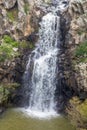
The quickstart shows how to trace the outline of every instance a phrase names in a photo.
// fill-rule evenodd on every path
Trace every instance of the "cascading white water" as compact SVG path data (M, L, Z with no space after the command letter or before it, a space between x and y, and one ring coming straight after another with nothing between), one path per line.
M35 49L32 53L29 59L26 69L25 74L28 74L29 72L30 63L32 60L33 64L33 67L31 81L31 92L29 100L29 107L25 110L28 112L32 111L33 112L38 113L36 112L40 112L40 114L44 113L45 114L51 114L51 115L55 113L56 102L54 100L55 91L56 87L56 79L57 67L56 62L57 64L58 45L60 42L60 17L55 14L49 13L42 18L42 22L40 23L39 38L38 42ZM25 77L26 79L26 76Z
M41 28L39 32L39 38L38 45L35 50L34 52L36 52L33 58L34 65L33 70L32 79L32 92L30 98L29 109L31 109L37 111L47 112L51 111L55 109L54 96L55 91L56 87L56 75L57 67L56 69L57 55L58 51L57 46L58 41L60 37L59 34L59 25L60 19L59 17L54 15L51 13L50 13L43 17L41 24Z
M56 103L54 99L55 95L56 85L57 73L58 69L57 66L58 50L59 50L58 46L60 43L60 18L54 11L44 15L40 24L39 35L39 39L37 43L35 48L29 57L28 63L26 67L26 70L24 76L24 80L26 81L24 84L25 87L27 85L31 90L29 96L29 105L27 109L26 110L27 114L31 115L33 114L36 116L44 117L47 116L52 116L56 114ZM32 71L32 75L31 76L29 80L29 76L28 78L30 71ZM32 65L33 67L31 67L31 63ZM32 68L32 70L30 69Z

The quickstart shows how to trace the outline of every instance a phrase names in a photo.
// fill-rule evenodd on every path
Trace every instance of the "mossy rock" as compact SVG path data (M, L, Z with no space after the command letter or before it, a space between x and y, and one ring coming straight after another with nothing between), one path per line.
M8 19L12 21L13 22L18 20L18 7L15 6L14 8L7 10L7 15Z

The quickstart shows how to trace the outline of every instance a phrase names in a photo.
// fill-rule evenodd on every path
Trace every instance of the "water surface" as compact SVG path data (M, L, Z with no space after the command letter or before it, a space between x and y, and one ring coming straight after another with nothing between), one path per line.
M44 120L40 119L32 118L25 115L21 112L20 112L13 110L8 110L3 114L1 115L0 120L0 130L75 130L70 123L65 117L61 117L61 116L56 118L48 119L42 119Z

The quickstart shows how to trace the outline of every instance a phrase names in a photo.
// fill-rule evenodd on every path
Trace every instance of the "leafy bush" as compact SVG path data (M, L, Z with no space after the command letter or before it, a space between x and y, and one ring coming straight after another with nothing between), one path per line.
M69 118L74 126L79 130L81 129L82 130L82 129L86 130L87 126L87 99L84 101L80 101L77 97L73 97L69 102L68 106L66 110L68 114Z
M0 85L0 104L5 101L6 101L9 93L6 88L6 91L3 86L4 85Z
M86 55L87 57L87 41L84 42L80 44L80 45L76 47L75 51L75 55L76 57L81 56L82 56Z
M77 62L83 62L87 61L87 41L86 41L82 43L78 46L76 48L74 52L74 60Z
M14 82L14 83L0 84L0 104L4 103L2 102L7 102L9 96L11 92L15 90L15 88L19 86L20 84Z
M18 49L21 48L29 47L31 50L33 48L33 44L31 43L25 42L27 41L22 42L16 41L13 39L8 35L4 35L2 39L3 41L3 42L0 46L0 61L5 61L3 60L8 59L12 60L14 57L19 56L19 54Z
M5 35L4 36L2 39L3 39L3 42L0 46L0 61L4 61L6 59L13 59L14 57L19 55L19 54L16 50L15 52L13 48L15 48L13 47L18 48L18 42L17 42L10 37L11 36Z

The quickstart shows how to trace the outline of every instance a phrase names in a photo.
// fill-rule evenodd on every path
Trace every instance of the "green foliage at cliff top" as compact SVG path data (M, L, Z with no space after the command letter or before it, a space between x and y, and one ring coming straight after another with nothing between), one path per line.
M73 97L69 102L69 104L66 110L67 110L67 111L69 118L69 120L70 118L72 123L77 129L81 130L79 129L84 130L82 129L86 130L87 126L87 99L84 101L80 101L79 98L75 97Z

